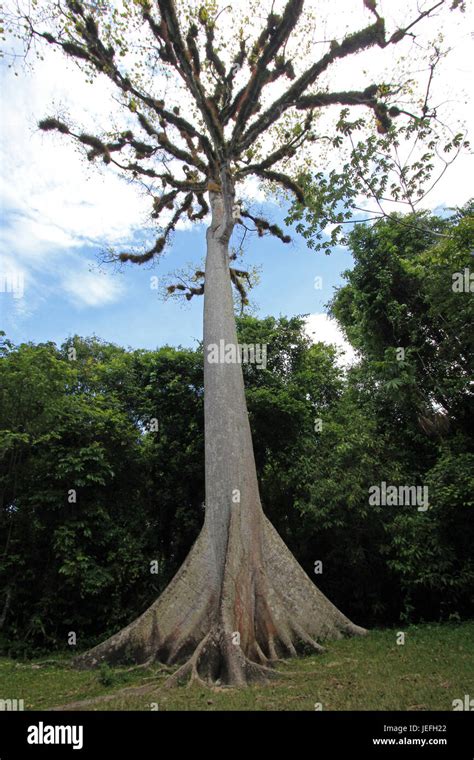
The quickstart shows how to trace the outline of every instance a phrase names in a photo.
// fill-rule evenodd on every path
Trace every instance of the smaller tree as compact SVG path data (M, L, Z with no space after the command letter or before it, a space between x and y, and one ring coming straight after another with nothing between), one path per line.
M419 213L382 220L371 227L364 225L357 227L349 237L356 267L344 274L347 284L336 293L331 308L352 344L362 353L404 414L411 414L425 432L433 435L449 428L462 430L467 433L470 427L472 396L469 379L472 375L473 346L470 328L473 318L471 265L474 236L472 203L446 218Z

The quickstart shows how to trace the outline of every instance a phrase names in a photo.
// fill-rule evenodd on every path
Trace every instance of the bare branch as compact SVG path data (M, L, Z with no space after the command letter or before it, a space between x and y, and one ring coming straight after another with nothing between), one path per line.
M271 12L268 17L266 26L256 46L262 47L248 83L239 99L236 109L237 117L231 143L233 145L237 144L259 98L263 88L271 79L268 68L282 46L286 41L299 20L304 4L304 0L288 0L282 18Z
M291 237L285 234L278 225L269 223L268 221L260 217L255 216L245 210L241 210L241 216L249 219L254 223L259 236L262 237L266 232L280 239L282 242L287 244L291 242Z
M183 77L203 117L212 139L219 158L224 159L222 148L223 138L222 128L215 105L206 94L199 78L195 75L190 54L182 38L181 31L174 0L158 0L162 21L162 27L166 29L169 38Z
M347 37L340 43L333 43L329 52L315 63L295 81L291 87L279 98L251 125L238 144L238 150L245 150L289 108L294 105L325 70L335 61L357 52L385 41L383 18L375 23Z
M269 170L264 170L258 171L253 172L261 178L278 184L294 194L298 202L304 204L305 200L305 197L303 192L296 182L287 175L283 173Z
M444 4L445 0L440 0L436 4L432 6L428 9L420 13L416 19L411 22L405 27L399 30L397 30L383 46L390 44L395 44L405 37L410 30L424 18L430 16L433 12L435 10Z
M86 16L83 6L76 0L66 0L72 14L79 18L80 22L78 29L84 44L61 40L46 32L39 32L31 26L31 34L43 38L49 43L61 47L68 56L85 60L97 70L110 78L125 95L132 95L153 111L162 119L176 127L181 134L198 140L211 165L215 163L216 155L207 137L179 115L165 108L164 102L155 99L142 92L130 82L129 78L122 75L114 61L114 50L110 47L106 48L100 39L97 25L92 16ZM148 122L144 114L139 114L140 122L143 126ZM194 158L192 162L186 159L188 162L195 163Z
M419 14L417 18L404 28L396 31L387 41L385 37L385 23L383 18L378 16L376 22L355 33L348 35L341 43L333 42L328 53L306 70L282 96L275 101L249 128L242 136L240 140L234 139L233 144L234 151L245 150L289 108L296 104L326 69L334 62L373 46L377 45L383 48L390 44L394 44L398 42L421 20L429 15L443 4L445 0L440 0L439 2Z
M182 215L187 212L191 206L193 198L193 194L189 192L186 196L181 206L175 212L171 220L166 227L162 235L156 241L153 247L143 254L122 253L118 255L118 259L122 262L130 262L140 264L146 263L162 253L170 235L175 228Z

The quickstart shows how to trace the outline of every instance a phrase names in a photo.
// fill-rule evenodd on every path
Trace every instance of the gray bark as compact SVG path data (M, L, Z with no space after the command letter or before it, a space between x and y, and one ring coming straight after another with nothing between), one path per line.
M263 513L260 501L251 434L246 403L241 363L209 362L209 347L221 343L237 345L237 340L229 266L228 246L234 222L232 218L233 190L224 176L224 194L210 193L212 221L208 230L204 306L205 464L206 508L203 528L182 567L156 602L129 626L77 659L77 666L90 667L103 662L132 661L138 663L157 661L181 665L169 680L169 686L186 679L241 685L273 675L270 665L283 656L293 656L302 646L321 651L319 641L344 635L360 635L366 632L352 623L319 591L302 569Z

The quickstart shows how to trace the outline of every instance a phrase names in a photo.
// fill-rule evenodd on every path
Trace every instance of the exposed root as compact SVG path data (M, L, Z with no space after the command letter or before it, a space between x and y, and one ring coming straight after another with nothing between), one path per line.
M168 678L164 685L165 688L170 688L178 685L189 677L189 681L188 685L197 682L202 685L206 685L199 675L198 670L198 665L202 654L205 653L206 647L212 635L208 633L197 646L192 656L173 674Z
M266 657L257 641L254 644L254 648L257 656L262 664L264 664L268 662L268 658Z
M268 641L268 645L270 660L274 662L279 659L275 648L274 637L270 636ZM293 646L290 640L288 638L288 642L287 646L293 650L294 655L296 655L296 651Z
M257 642L254 643L254 652L259 661L255 661L243 653L240 647L230 643L221 629L217 628L209 632L198 645L191 657L172 674L164 684L164 688L171 688L186 682L188 686L196 683L208 687L217 684L225 683L231 686L243 686L250 682L260 682L279 677Z
M137 662L136 666L143 669L158 661L168 668L179 666L168 677L163 687L171 688L185 682L207 686L217 685L244 686L251 682L261 682L283 676L272 667L283 659L307 652L308 647L314 652L324 652L321 641L366 634L365 629L355 625L327 599L304 572L269 521L263 515L255 517L251 527L247 515L235 509L232 514L226 558L222 578L217 576L215 555L205 526L181 569L157 601L135 621L103 643L77 658L75 664L80 667L96 667L102 663Z
M133 666L123 671L126 673L132 672L140 670L144 670L150 668L156 661L156 657L154 654L143 663ZM167 666L163 664L160 666L160 670L172 670Z
M291 657L297 657L297 652L289 634L283 629L280 633L280 637L283 644L286 648L288 652ZM271 658L276 660L276 655L273 637L270 641L271 646L275 654L275 658Z
M325 652L324 648L320 645L309 635L306 632L298 623L294 622L293 625L295 632L301 641L313 648L316 652L321 653Z
M206 531L202 531L182 566L171 582L162 594L144 613L123 629L92 649L76 657L73 664L80 669L96 668L103 662L111 664L131 663L142 664L152 661L173 665L182 661L193 652L196 646L209 629L209 620L215 614L216 600L215 579L212 573L212 567L208 561L209 547L208 537Z

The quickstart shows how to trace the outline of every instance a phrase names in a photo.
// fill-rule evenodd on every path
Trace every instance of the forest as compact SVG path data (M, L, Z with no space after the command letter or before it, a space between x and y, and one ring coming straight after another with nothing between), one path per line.
M472 203L439 216L426 213L390 216L371 225L356 224L348 239L355 266L344 273L344 285L336 291L328 309L358 354L351 366L342 366L335 348L307 337L304 316L237 316L239 344L266 345L266 366L242 365L263 510L302 566L322 591L352 619L369 628L424 621L458 621L472 616L474 596L473 522L472 355L474 208ZM14 344L2 333L0 356L0 642L2 655L29 657L71 648L86 649L136 618L167 586L199 533L204 517L203 349L166 346L142 351L106 343L96 336L73 336L60 347L51 342ZM370 503L369 491L382 483L426 489L429 508Z

